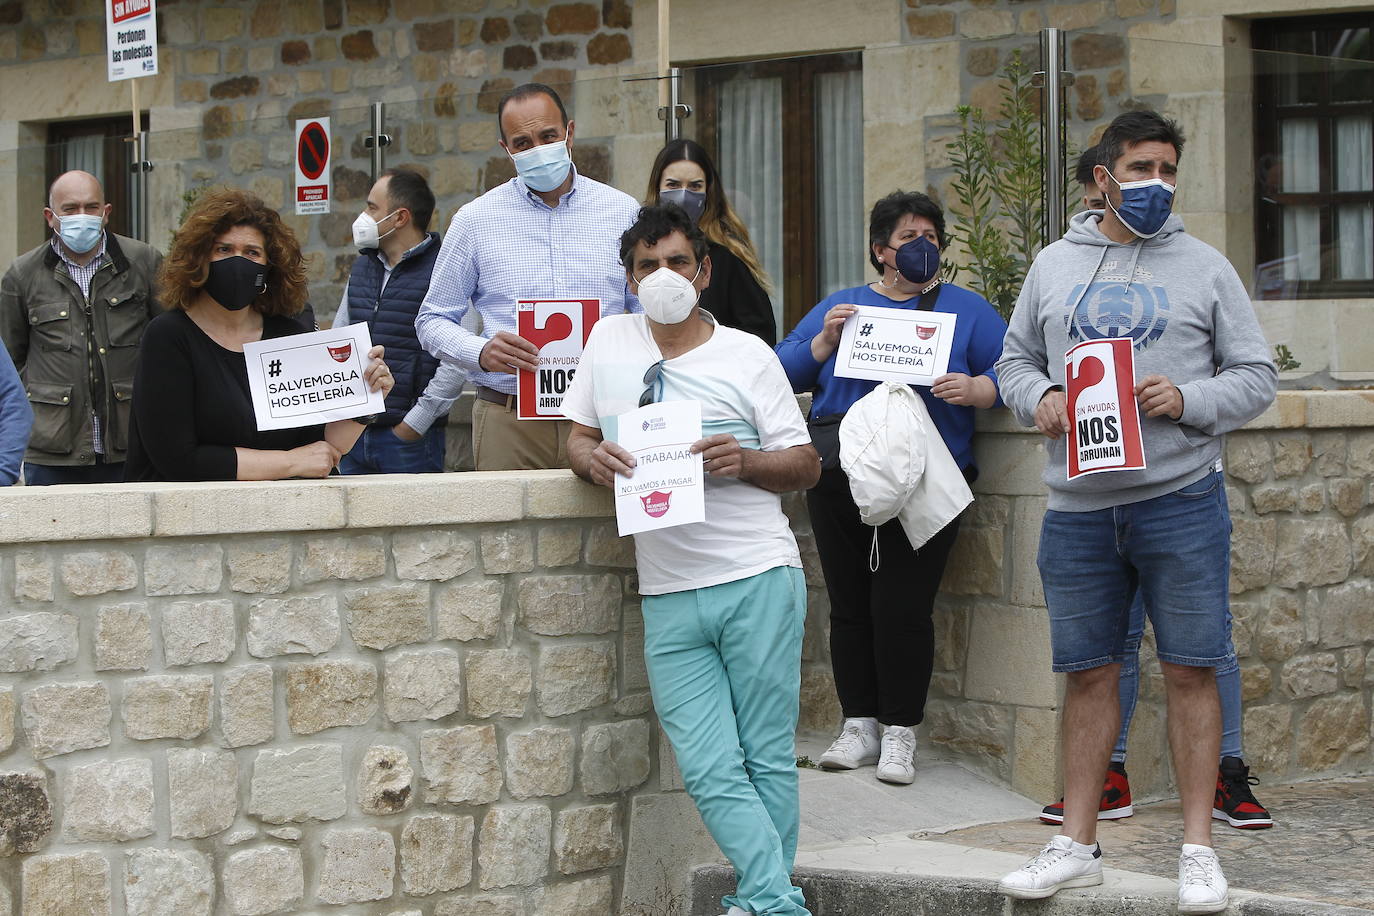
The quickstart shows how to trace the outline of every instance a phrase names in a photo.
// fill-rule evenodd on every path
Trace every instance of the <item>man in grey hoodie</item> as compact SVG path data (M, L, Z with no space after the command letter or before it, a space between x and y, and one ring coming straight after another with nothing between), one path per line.
M1094 179L1106 198L1106 210L1079 213L1063 239L1045 248L1032 265L1017 304L997 368L1003 398L1022 423L1035 425L1047 438L1048 501L1038 559L1049 611L1054 670L1067 673L1062 733L1065 787L1063 831L1021 869L1002 878L1001 891L1022 900L1048 897L1061 888L1102 883L1101 851L1096 842L1098 802L1119 722L1117 687L1129 606L1138 586L1150 611L1168 698L1169 738L1184 817L1178 912L1219 913L1228 905L1227 884L1211 844L1211 822L1221 724L1213 669L1225 660L1230 621L1228 588L1230 523L1221 471L1222 436L1260 414L1273 400L1278 376L1246 292L1233 267L1218 251L1186 234L1181 220L1170 211L1184 139L1175 123L1141 110L1116 117L1102 137ZM1065 352L1082 341L1126 337L1132 341L1145 468L1067 477L1066 433Z

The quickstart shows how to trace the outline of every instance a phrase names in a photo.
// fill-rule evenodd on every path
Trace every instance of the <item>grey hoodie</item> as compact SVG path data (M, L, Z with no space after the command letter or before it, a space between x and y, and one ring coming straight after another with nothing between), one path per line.
M1067 481L1066 437L1047 441L1048 460L1043 477L1049 489L1048 508L1061 511L1089 511L1153 498L1194 482L1220 464L1222 436L1263 412L1275 397L1277 372L1247 293L1233 267L1220 252L1185 233L1181 219L1173 214L1155 238L1123 244L1111 241L1099 229L1100 211L1076 214L1065 237L1044 249L1035 259L1020 294L997 367L1001 395L1020 423L1033 426L1035 406L1052 386L1064 386L1064 353L1082 340L1128 336L1134 339L1136 381L1150 374L1163 374L1181 390L1184 404L1181 420L1140 416L1147 469L1098 473Z

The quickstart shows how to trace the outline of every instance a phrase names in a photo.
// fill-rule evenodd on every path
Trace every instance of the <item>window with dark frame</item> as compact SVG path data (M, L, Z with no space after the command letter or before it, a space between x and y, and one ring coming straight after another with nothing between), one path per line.
M808 57L704 67L696 71L697 140L710 152L720 170L725 191L752 234L760 256L773 282L780 340L825 294L864 282L866 239L862 158L862 56L858 51Z
M131 166L133 159L132 145L130 141L131 117L127 114L123 116L50 123L47 129L47 146L45 160L45 190L60 174L75 169L89 171L101 181L107 203L112 205L109 229L117 234L129 236L131 223ZM146 113L141 117L143 130L148 130L148 117Z
M1254 55L1256 154L1255 227L1257 269L1254 296L1259 299L1374 297L1374 157L1370 151L1374 132L1374 12L1258 21L1252 25L1252 44Z

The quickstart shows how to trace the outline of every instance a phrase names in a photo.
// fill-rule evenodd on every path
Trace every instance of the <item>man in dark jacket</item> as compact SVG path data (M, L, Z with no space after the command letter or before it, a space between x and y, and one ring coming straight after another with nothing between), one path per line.
M386 411L374 417L351 451L343 457L339 467L343 474L440 472L444 467L445 431L449 411L462 390L467 375L458 367L441 363L422 348L416 339L415 318L426 294L440 244L438 233L427 232L435 206L435 197L422 176L411 170L389 169L383 172L368 194L366 209L353 224L353 238L361 256L355 261L333 327L366 321L374 344L383 344L397 383L385 400Z
M31 485L122 481L134 371L139 342L147 322L160 311L153 290L162 255L147 244L106 231L111 210L98 179L85 171L70 171L58 177L51 187L45 217L54 234L50 240L14 260L0 283L0 335L20 375L34 414L33 430L25 456L25 481Z

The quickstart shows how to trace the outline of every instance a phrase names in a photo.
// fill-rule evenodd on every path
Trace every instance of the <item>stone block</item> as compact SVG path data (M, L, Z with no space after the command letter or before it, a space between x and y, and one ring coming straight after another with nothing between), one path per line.
M512 895L482 895L468 896L464 895L441 899L436 904L434 916L526 916L526 910L522 898Z
M644 653L644 624L640 605L636 603L625 607L622 612L620 632L620 646L622 663L621 682L622 692L649 689L649 681Z
M1014 710L1008 707L984 703L939 700L928 703L925 732L929 739L969 758L976 767L1004 780L1010 775L1008 753L1014 746L1012 731Z
M364 828L360 829L326 831L323 841L323 858L316 897L324 903L343 904L385 899L392 895L395 875L395 847L392 835L380 829Z
M1293 487L1282 485L1257 486L1250 494L1251 504L1255 513L1260 514L1267 514L1275 512L1294 512L1297 507L1297 493Z
M554 568L576 564L582 555L582 527L578 525L547 525L538 528L536 552L538 565L544 568Z
M488 809L483 819L479 839L478 857L480 884L483 890L512 886L528 886L538 883L547 876L552 822L551 809L541 804L497 805Z
M468 641L495 637L500 631L505 582L499 579L488 579L478 582L447 586L436 591L435 598L436 620L436 638Z
M534 633L550 636L609 633L619 625L622 591L619 577L612 575L527 576L519 584L517 592L519 625Z
M464 489L451 498L435 499L432 482L411 480L409 475L398 475L393 478L373 478L349 483L346 489L349 528L436 526L473 523L517 521L523 518L523 475L509 475L505 472L469 472L463 476Z
M461 662L457 652L450 650L433 650L389 655L386 659L384 677L384 701L387 718L395 722L443 718L461 708Z
M1020 706L1015 709L1015 741L1012 765L1012 785L1015 790L1031 798L1052 796L1059 784L1059 726L1058 715L1054 709Z
M49 671L76 660L78 652L78 618L74 615L39 612L0 619L0 672Z
M221 876L223 891L231 913L237 916L262 916L283 911L301 902L304 896L304 876L300 850L278 846L261 846L230 854L225 861Z
M330 595L312 596L294 595L283 599L265 598L254 601L249 608L248 630L246 639L249 653L257 657L268 657L285 654L303 654L318 655L335 647L339 641L340 627L337 599Z
M1357 646L1344 649L1339 654L1342 686L1357 689L1363 685L1366 675L1366 662L1365 649Z
M1363 697L1356 692L1315 699L1299 720L1296 738L1299 765L1304 771L1311 772L1328 769L1345 763L1366 751L1370 745L1370 711Z
M161 618L161 630L165 661L168 666L176 666L224 662L232 655L237 645L237 631L233 601L225 599L196 602L174 602L164 608Z
M149 546L145 559L144 578L146 595L153 596L214 593L220 590L223 578L223 551L217 544L198 544L186 546Z
M928 39L948 37L954 35L956 19L953 12L946 10L915 11L906 15L907 28L912 39Z
M620 826L620 813L618 804L592 805L564 809L558 815L555 827L553 848L556 866L562 874L569 875L615 866L623 861L624 847Z
M534 542L529 529L509 527L498 530L483 532L480 540L483 569L488 575L518 572L528 572L533 569L534 555Z
M972 626L966 663L965 694L969 699L1003 704L1052 707L1057 704L1057 690L1053 674L1044 661L1051 657L1048 617L1041 611L993 604L979 604L971 614Z
M291 519L291 529L299 531L341 528L345 526L344 499L341 487L332 481L290 481L241 482L232 487L164 483L151 493L156 510L156 534L161 537L192 536L220 538L228 534L266 532L280 534L282 519ZM201 133L205 139L228 136L237 118L227 106L220 105L207 110Z
M25 859L22 866L22 913L26 916L106 916L111 912L110 864L101 853L88 852L34 856Z
M274 732L274 693L272 668L264 663L232 668L222 676L220 691L220 718L224 744L229 747L239 747L262 743L271 739Z
M643 784L648 777L650 769L650 730L647 720L638 719L627 721L588 726L582 734L582 752L580 764L580 779L585 794L594 796L620 793Z
M1317 653L1290 659L1283 664L1281 671L1281 684L1286 694L1291 697L1300 698L1317 696L1334 692L1338 685L1338 665L1336 657L1329 653Z
M163 675L128 679L125 683L121 711L126 737L142 740L161 738L195 738L209 728L213 678L208 675Z
M1278 524L1274 566L1274 583L1287 588L1336 584L1346 580L1352 566L1352 549L1345 526L1335 519L1315 518L1298 520L1284 520Z
M699 863L722 862L724 858L704 826L694 804L685 792L639 795L633 798L622 896L627 914L635 912L634 905L642 912L653 913L659 908L654 904L666 894L674 896L690 886L692 869ZM719 895L712 902L719 903Z
M489 718L493 716L522 717L525 713L532 688L531 664L526 650L472 650L466 653L467 683L467 713L472 718Z
M615 669L615 649L611 643L594 643L582 645L562 645L546 646L540 653L537 682L538 705L545 716L555 717L570 714L610 702L613 696Z
M1011 570L1010 603L1026 607L1045 607L1042 581L1037 562L1041 525L1046 507L1045 497L1022 497L1015 500L1010 532L1011 542Z
M151 505L148 492L101 487L86 493L79 488L26 493L23 499L8 502L6 509L6 532L12 543L56 542L146 537L152 532ZM72 583L82 588L97 587L92 594L132 587L136 584L137 572L131 556L124 553L84 552L63 557L63 580L72 594L87 593L72 590Z
M1241 687L1242 699L1247 703L1267 697L1273 685L1273 675L1268 666L1263 664L1248 664L1241 667Z
M237 592L256 594L279 594L290 589L291 577L292 550L290 542L282 539L245 541L229 544L226 553L231 589Z
M17 853L26 854L37 852L45 845L54 825L52 807L44 771L36 770L21 772L0 772L0 856L9 856Z
M331 537L313 538L306 541L299 566L300 581L305 584L331 579L358 581L385 575L386 569L386 553L382 538L375 536Z
M95 670L146 670L150 664L152 647L150 614L146 605L138 602L101 607L97 612L95 639Z
M1299 511L1305 513L1313 513L1321 511L1325 506L1326 501L1325 486L1321 483L1314 483L1301 487L1298 491L1298 497L1297 502Z
M376 713L378 680L375 666L367 662L339 659L294 664L287 667L286 690L288 722L293 732L300 734L313 734L328 728L365 725Z
M369 648L384 649L397 645L424 641L430 638L429 587L426 583L347 590L344 594L346 619L351 636L357 645Z
M538 894L533 916L596 916L613 911L614 889L613 880L609 875L545 886Z
M52 601L54 594L54 570L52 560L44 555L27 551L22 551L15 554L15 583L14 594L16 598L38 601Z
M471 882L473 867L473 843L475 824L473 817L435 814L412 816L403 829L400 843L401 875L405 892L410 895L421 896L463 888Z
M357 779L357 792L359 807L364 813L374 815L394 814L408 807L412 798L412 785L414 774L408 755L403 748L383 745L375 745L368 748L359 767Z
M143 848L127 852L123 886L126 916L212 916L214 903L215 877L211 861L199 852L168 849Z
M1327 649L1358 645L1370 640L1374 633L1374 587L1367 582L1358 580L1347 582L1326 591L1322 599L1309 605L1309 613L1318 617L1320 634L1318 645Z
M105 843L122 842L151 835L155 832L152 766L149 759L124 759L120 760L100 760L84 766L73 767L66 773L63 783L63 839L67 842Z
M476 550L472 539L446 531L421 530L395 533L392 540L392 550L397 576L402 579L447 581L469 571L476 566Z
M801 682L799 730L831 731L838 728L843 717L837 695L834 679L829 664L807 666L803 669Z
M265 749L257 753L251 780L248 813L267 823L276 824L314 820L332 820L344 815L347 809L341 749L338 745L307 745L287 750Z
M520 800L540 796L564 796L572 790L574 744L573 733L565 728L541 727L528 732L511 734L506 739L506 785L511 796Z
M967 39L981 40L1008 37L1016 32L1015 14L1010 11L983 9L974 9L962 12L959 17L959 27L960 35Z
M1228 436L1226 442L1226 458L1225 465L1228 476L1236 478L1250 484L1257 484L1267 480L1273 467L1274 460L1273 451L1269 438L1265 434L1240 431Z
M15 718L16 704L14 690L12 686L2 686L0 690L0 754L7 752L13 744L15 737Z
M1252 519L1240 517L1232 517L1233 527L1231 541L1231 581L1230 590L1233 594L1268 585L1273 580L1277 542L1278 523L1273 519Z
M463 726L455 729L424 731L421 737L421 766L426 785L425 802L432 804L442 803L459 804L488 804L500 798L502 776L498 758L495 728L491 726Z
M586 563L591 566L599 566L635 569L636 565L633 536L620 537L614 524L594 524L587 527L585 554Z
M110 724L112 712L108 690L102 683L70 683L41 686L24 692L21 703L21 717L30 750L35 758L42 759L83 749L106 746L110 741Z
M232 752L197 748L169 748L167 752L167 769L171 835L178 839L195 839L213 836L231 827L238 812L238 787L239 771L236 757Z
M1292 721L1293 707L1285 703L1260 706L1248 706L1243 711L1243 742L1247 760L1258 773L1279 776L1288 772L1290 751L1293 742Z
M1339 514L1346 518L1354 518L1367 503L1366 493L1367 485L1364 480L1352 478L1336 478L1329 480L1327 486L1331 504Z
M66 555L62 558L61 573L64 586L70 594L77 596L88 596L131 589L137 585L137 566L132 556L124 551L86 551Z

